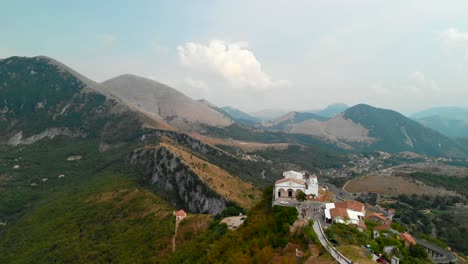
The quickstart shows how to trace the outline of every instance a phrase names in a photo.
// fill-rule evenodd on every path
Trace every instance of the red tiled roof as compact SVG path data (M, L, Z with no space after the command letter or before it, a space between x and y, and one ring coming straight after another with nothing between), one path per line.
M404 242L408 245L415 245L416 243L416 242L412 236L410 234L406 233L400 233L400 236L399 236L401 240L406 241Z
M344 217L342 218L348 217L349 219L349 216L346 208L334 208L330 209L331 218Z
M380 213L370 212L372 213L367 213L367 214L365 218L368 219L372 218L376 218L382 221L386 222L388 220L382 215L384 214Z
M345 208L350 209L354 211L361 212L364 208L364 204L361 203L356 201L342 201L344 202L335 203L335 207L338 208Z
M305 182L302 180L291 178L284 178L286 179L281 179L276 181L275 183L277 184L291 181L292 182L302 185L306 186L305 185Z
M187 216L186 212L184 210L180 210L176 212L175 211L175 216L180 217L182 216L183 217Z
M364 221L363 220L359 220L358 224L358 228L359 227L363 229L367 229L367 227Z

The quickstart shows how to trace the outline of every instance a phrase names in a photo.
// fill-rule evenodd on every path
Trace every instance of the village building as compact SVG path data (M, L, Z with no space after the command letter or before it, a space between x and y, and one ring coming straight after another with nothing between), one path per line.
M178 210L180 211L174 211L173 214L176 218L176 221L180 221L187 217L187 213L183 210Z
M298 172L291 170L283 173L284 178L276 181L275 186L274 196L275 200L279 198L286 198L295 199L297 193L301 191L307 195L311 195L315 197L319 195L318 181L316 175L308 175L304 172Z
M400 233L399 235L399 239L403 241L404 241L405 245L407 246L416 245L416 241L415 240L410 234L406 233Z
M345 202L333 203L329 203L325 204L325 210L324 208L325 218L326 223L340 223L348 225L352 224L353 225L357 226L359 230L368 229L364 222L364 217L366 213L364 204L356 201L343 201Z
M366 220L370 220L380 224L385 224L389 222L390 222L382 213L370 212L371 213L367 213L365 217Z

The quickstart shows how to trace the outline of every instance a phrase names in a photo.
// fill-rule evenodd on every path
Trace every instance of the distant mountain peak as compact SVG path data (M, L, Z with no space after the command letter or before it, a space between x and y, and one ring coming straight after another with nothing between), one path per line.
M131 106L147 113L163 119L170 124L180 128L190 130L196 128L195 124L201 124L210 126L223 127L230 125L232 121L221 113L205 104L191 98L171 87L153 80L142 77L129 74L125 74L113 78L102 83L111 93Z
M317 112L316 113L317 115L329 118L333 117L343 112L347 109L349 108L349 106L343 103L336 103L328 106L324 109Z

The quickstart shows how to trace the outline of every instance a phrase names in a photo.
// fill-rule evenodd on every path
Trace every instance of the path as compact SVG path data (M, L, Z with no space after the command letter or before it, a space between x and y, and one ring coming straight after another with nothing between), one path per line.
M172 252L175 252L176 248L176 237L178 230L179 222L181 221L177 220L176 219L175 227L175 231L174 235L172 239Z
M319 220L315 218L314 219L313 228L319 239L322 245L331 255L338 263L343 264L350 264L353 262L352 261L348 259L343 255L335 248L332 246L326 237L324 233Z

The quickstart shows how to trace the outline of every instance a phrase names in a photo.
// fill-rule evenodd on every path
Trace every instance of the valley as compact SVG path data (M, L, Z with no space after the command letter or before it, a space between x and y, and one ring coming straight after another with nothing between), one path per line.
M0 255L0 263L103 263L212 263L242 261L247 263L290 262L295 260L296 249L304 253L302 263L331 263L332 257L319 241L312 223L300 215L295 208L282 204L272 207L272 185L282 177L283 172L293 170L316 174L322 187L328 190L326 198L331 201L359 199L372 207L383 205L415 216L420 222L400 216L398 223L415 233L446 243L461 255L466 254L466 243L458 236L450 236L451 232L466 233L465 207L454 206L467 203L468 149L461 142L427 128L396 112L361 104L353 106L335 105L321 111L307 112L291 112L274 120L261 120L232 107L224 108L202 100L194 100L173 88L152 80L132 75L122 75L101 83L90 80L61 63L46 57L13 57L0 61L0 191L0 251L9 253ZM244 224L228 229L222 218L246 213ZM180 222L176 233L173 212L183 209L189 214ZM450 228L442 227L442 221L450 221ZM432 223L430 230L420 223ZM342 251L351 252L350 246L344 246ZM428 217L420 211L431 210ZM173 253L172 239L177 242Z

